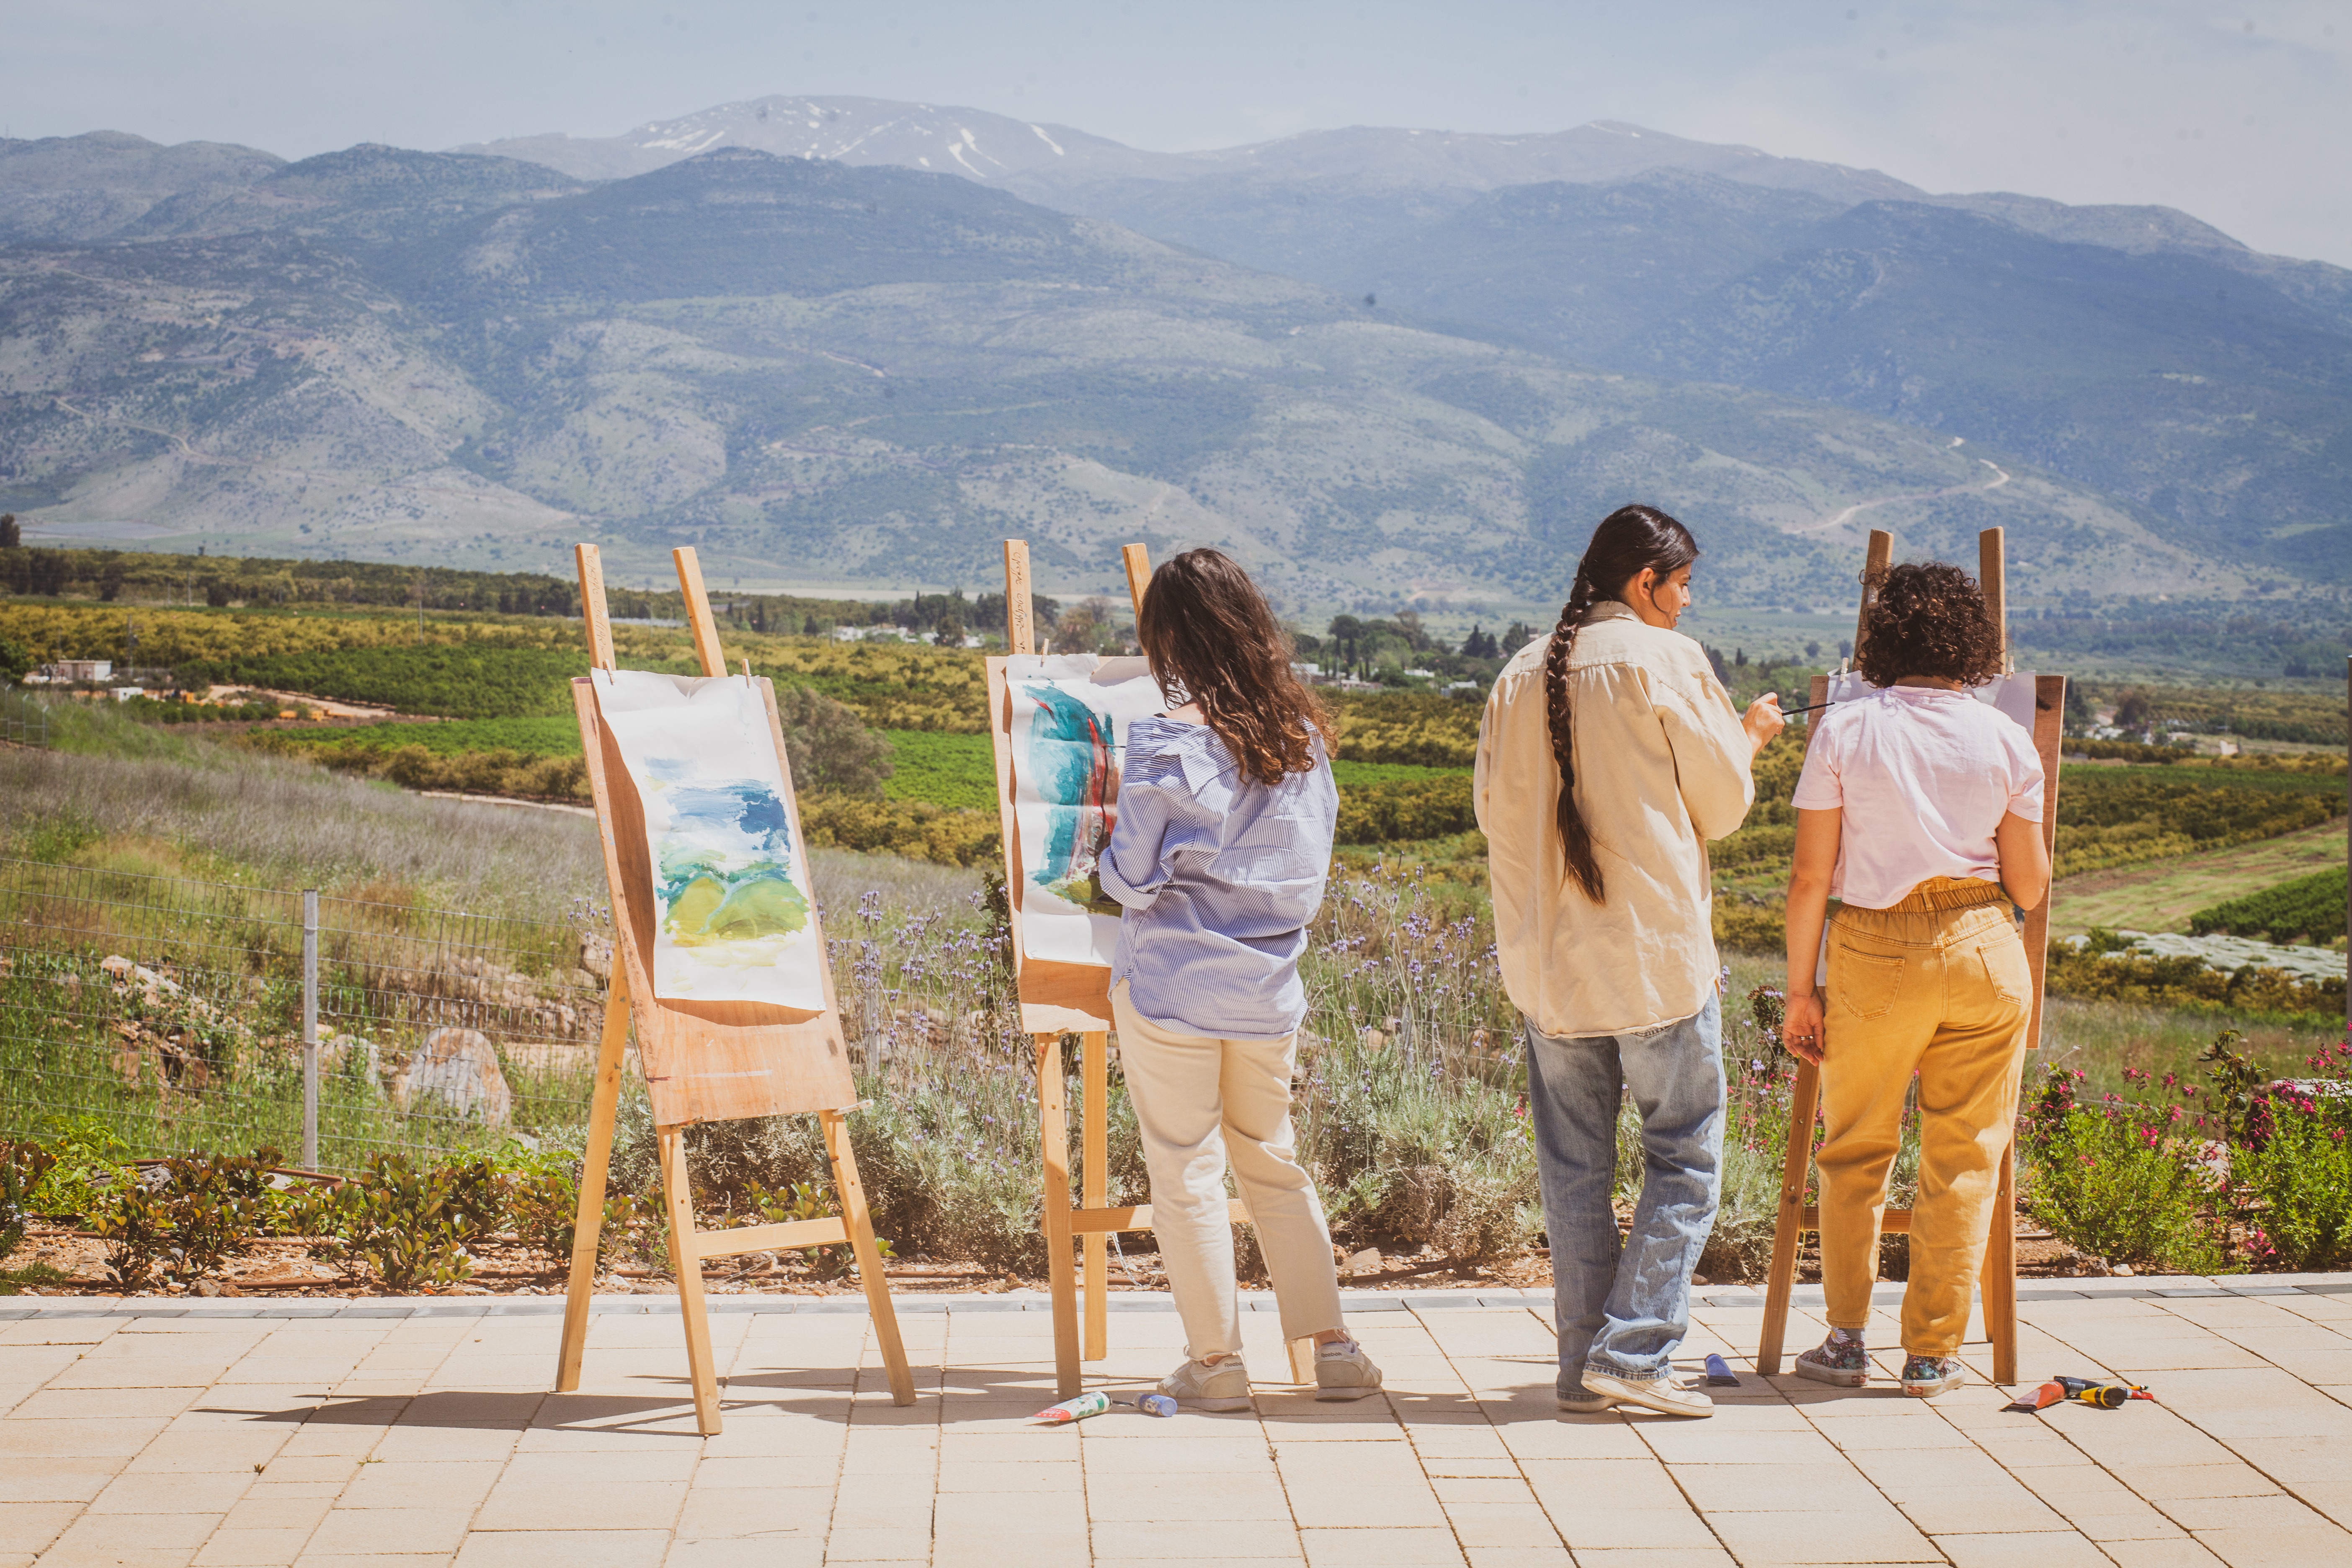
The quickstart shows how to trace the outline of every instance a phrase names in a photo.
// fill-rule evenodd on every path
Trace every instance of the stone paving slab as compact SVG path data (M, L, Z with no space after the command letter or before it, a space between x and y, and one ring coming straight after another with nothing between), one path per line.
M709 1440L694 1433L674 1298L597 1299L582 1391L549 1394L562 1303L552 1297L326 1301L0 1299L0 1568L518 1568L923 1563L926 1568L1041 1568L1131 1560L1360 1568L1681 1568L1826 1563L2227 1565L2352 1563L2352 1275L2034 1281L2020 1296L2022 1370L2150 1383L2162 1403L2003 1415L2004 1393L1978 1383L1929 1403L1753 1373L1760 1290L1704 1288L1683 1361L1720 1352L1744 1377L1707 1421L1557 1412L1549 1293L1509 1289L1346 1293L1353 1330L1388 1371L1389 1389L1358 1405L1321 1405L1284 1383L1261 1384L1255 1411L1155 1420L1120 1410L1071 1427L1038 1428L1027 1417L1054 1399L1048 1303L1036 1292L907 1299L899 1310L919 1394L914 1407L891 1406L861 1300L727 1296L711 1300L728 1429ZM1088 1366L1089 1384L1131 1398L1181 1357L1181 1328L1164 1295L1115 1295L1109 1359ZM1252 1365L1276 1376L1286 1364L1270 1296L1249 1293L1244 1331ZM1819 1289L1796 1292L1790 1348L1821 1333ZM1892 1346L1899 1288L1875 1292L1873 1340ZM1963 1356L1981 1378L1990 1353L1976 1326Z

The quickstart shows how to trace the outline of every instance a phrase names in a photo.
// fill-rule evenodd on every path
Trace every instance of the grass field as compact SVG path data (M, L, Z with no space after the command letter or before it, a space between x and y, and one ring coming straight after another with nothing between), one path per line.
M2051 924L2053 935L2077 934L2094 928L2153 931L2187 931L2190 912L2347 862L2347 829L2342 818L2326 826L2233 848L2063 879L2054 885Z

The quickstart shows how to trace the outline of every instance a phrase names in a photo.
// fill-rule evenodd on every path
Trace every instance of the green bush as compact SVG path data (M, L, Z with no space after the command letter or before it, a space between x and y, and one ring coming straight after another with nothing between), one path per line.
M986 864L1001 858L1002 830L998 813L947 809L919 802L813 795L800 802L803 829L812 846L898 854L911 858L966 867Z
M2131 953L2125 940L2095 929L2080 947L2054 939L2049 948L2045 986L2049 994L2210 1013L2232 1012L2341 1020L2345 1015L2345 982L2340 978L2314 983L2277 969L2246 964L2232 972L2210 968L2198 956L2162 957Z
M2213 1214L2221 1195L2216 1180L2196 1158L2202 1142L2183 1127L2181 1108L2158 1112L2110 1100L2092 1108L2077 1104L2074 1094L2083 1074L2052 1064L2023 1122L2028 1167L2023 1184L2026 1208L2060 1240L2108 1261L2200 1275L2231 1267Z
M57 1162L56 1156L37 1144L22 1141L0 1141L0 1263L4 1263L22 1242L32 1213L34 1196Z
M2352 1267L2352 1100L2340 1094L2317 1097L2274 1089L2265 1091L2268 1127L2260 1143L2232 1149L2230 1173L2250 1220L2248 1246L2258 1262L2294 1271L2322 1271Z
M211 1274L265 1229L271 1169L282 1157L278 1150L264 1148L248 1156L191 1156L168 1160L111 1187L87 1217L90 1229L106 1241L110 1274L126 1289L144 1285L158 1267L167 1278L184 1283Z
M422 1170L401 1153L380 1153L372 1159L367 1174L320 1196L309 1216L315 1254L352 1272L364 1270L395 1293L460 1283L472 1272L467 1243L502 1230L514 1182L488 1159Z
M1437 773L1423 778L1403 778L1343 786L1339 792L1336 840L1337 844L1376 845L1433 838L1476 829L1471 774L1465 773Z
M36 1214L70 1219L87 1219L104 1206L109 1195L127 1179L124 1166L132 1151L101 1119L92 1116L45 1118L40 1124L37 1141L55 1159L29 1200Z

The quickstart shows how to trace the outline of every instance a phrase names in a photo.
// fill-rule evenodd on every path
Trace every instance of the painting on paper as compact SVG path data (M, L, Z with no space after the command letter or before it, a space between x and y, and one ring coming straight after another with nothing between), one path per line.
M1165 702L1141 658L1103 659L1089 656L1016 656L1006 662L1015 809L1021 859L1024 955L1037 960L1108 965L1115 954L1120 907L1103 891L1098 870L1116 822L1118 789L1128 727L1135 719L1161 711Z
M740 676L695 679L625 670L597 673L595 689L603 721L614 740L644 810L654 897L653 990L662 999L765 1003L811 1012L824 1008L824 956L803 846L795 837L788 795L761 689Z
M1968 689L1970 694L2031 732L2034 730L2036 707L2036 677L2029 671L2006 675L1990 682ZM1834 704L1859 699L1876 689L1855 670L1830 674L1828 700Z

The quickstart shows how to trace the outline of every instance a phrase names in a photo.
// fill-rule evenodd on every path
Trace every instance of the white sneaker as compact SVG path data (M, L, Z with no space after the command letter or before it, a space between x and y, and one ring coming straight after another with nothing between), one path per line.
M1317 1400L1328 1402L1358 1400L1380 1391L1383 1380L1380 1370L1353 1339L1345 1339L1318 1346L1316 1353Z
M1604 1414L1614 1408L1618 1402L1614 1395L1596 1394L1580 1390L1576 1394L1557 1395L1557 1407L1562 1412L1578 1415L1592 1415Z
M1237 1353L1227 1355L1213 1366L1189 1358L1159 1384L1159 1391L1187 1405L1209 1412L1231 1412L1251 1408L1250 1383L1242 1356Z
M1619 1404L1680 1416L1705 1417L1713 1415L1713 1401L1702 1391L1679 1387L1669 1379L1632 1379L1608 1374L1588 1369L1582 1378L1587 1393L1611 1398Z

